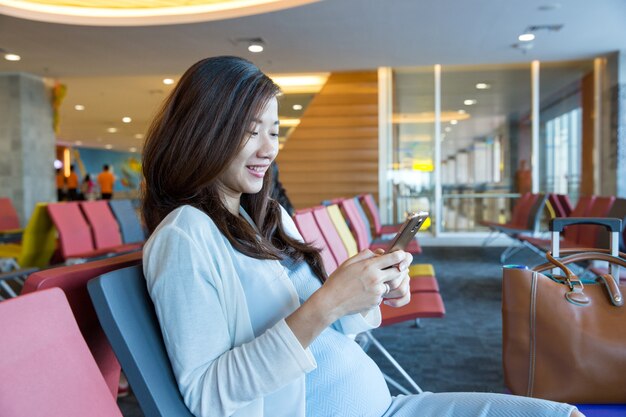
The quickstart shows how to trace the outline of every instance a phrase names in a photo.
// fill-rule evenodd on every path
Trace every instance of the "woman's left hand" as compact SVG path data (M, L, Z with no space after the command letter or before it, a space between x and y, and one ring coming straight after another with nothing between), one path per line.
M404 260L395 266L400 273L400 277L393 280L388 281L389 290L383 297L384 303L392 307L401 307L409 303L411 298L410 285L409 266L411 265L413 258L411 254L407 253ZM373 253L380 255L385 253L383 249L378 249Z

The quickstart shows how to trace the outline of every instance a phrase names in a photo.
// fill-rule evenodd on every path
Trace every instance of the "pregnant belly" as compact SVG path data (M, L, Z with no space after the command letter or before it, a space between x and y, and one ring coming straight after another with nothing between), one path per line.
M377 366L365 352L351 339L329 327L311 344L310 348L317 362L317 368L308 374L306 378L306 387L307 417L327 417L334 416L349 417L354 416L364 417L368 416L377 417L382 416L389 406L391 401L390 394L382 373Z

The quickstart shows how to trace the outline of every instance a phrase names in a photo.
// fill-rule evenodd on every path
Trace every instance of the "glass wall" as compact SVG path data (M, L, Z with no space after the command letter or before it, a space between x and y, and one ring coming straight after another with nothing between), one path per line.
M485 221L502 221L506 216L512 198L518 191L514 179L519 157L518 139L527 131L528 116L531 108L530 83L530 64L504 66L443 67L441 79L442 147L442 212L443 219L440 230L444 232L461 232L487 230L480 222Z
M434 213L434 146L435 142L434 137L435 116L434 111L434 75L431 67L417 69L405 70L395 70L393 76L393 107L392 112L393 136L392 169L388 171L388 179L391 184L391 191L392 200L395 204L392 216L393 222L401 222L406 212L422 210Z
M581 192L581 183L584 179L585 146L593 142L590 127L593 102L593 61L563 63L540 63L538 104L539 112L539 133L537 149L532 149L532 127L531 64L464 66L441 66L440 84L436 85L434 67L393 69L393 150L390 161L380 161L391 167L387 174L388 184L393 191L392 219L399 222L406 211L425 210L435 214L440 206L441 219L432 218L437 233L487 232L482 221L506 221L509 217L516 198L522 193L532 191L533 182L531 161L537 161L538 191L567 194L575 201ZM440 146L440 160L435 162L435 149ZM435 132L437 126L441 129L437 144ZM439 124L435 119L436 111L440 112ZM440 108L436 108L436 97L440 98ZM437 179L442 186L436 191Z
M539 163L540 187L542 191L569 195L570 199L575 202L581 193L583 157L591 157L592 152L583 152L583 137L589 148L593 148L593 61L583 61L581 62L547 63L541 64L540 77L540 146L545 152L539 155Z

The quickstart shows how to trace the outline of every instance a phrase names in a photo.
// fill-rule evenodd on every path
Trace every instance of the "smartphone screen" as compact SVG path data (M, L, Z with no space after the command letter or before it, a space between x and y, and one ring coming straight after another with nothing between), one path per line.
M409 243L413 238L424 222L428 218L429 214L428 212L418 212L416 213L409 213L405 221L396 235L390 243L386 251L388 253L397 250L404 250Z

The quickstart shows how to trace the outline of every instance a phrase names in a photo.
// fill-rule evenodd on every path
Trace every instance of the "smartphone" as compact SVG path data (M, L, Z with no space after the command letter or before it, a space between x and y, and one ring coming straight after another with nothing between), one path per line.
M424 222L428 218L429 214L428 212L420 212L414 213L412 212L407 214L407 217L405 221L398 232L390 243L386 251L388 253L397 250L404 250L409 243L413 238Z

